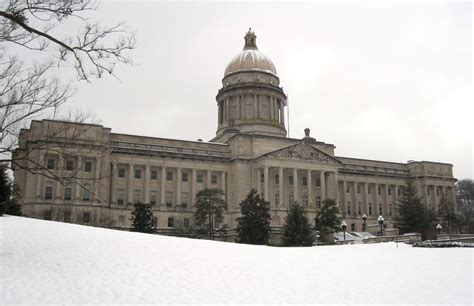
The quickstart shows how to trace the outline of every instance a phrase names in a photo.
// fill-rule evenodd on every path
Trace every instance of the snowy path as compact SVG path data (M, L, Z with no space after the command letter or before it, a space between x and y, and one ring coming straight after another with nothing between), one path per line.
M366 245L301 248L280 248L253 246L132 233L16 217L0 217L0 303L215 303L344 303L383 304L400 303L473 304L473 272L474 250L465 248L437 249L414 248L400 243L398 249L394 243Z

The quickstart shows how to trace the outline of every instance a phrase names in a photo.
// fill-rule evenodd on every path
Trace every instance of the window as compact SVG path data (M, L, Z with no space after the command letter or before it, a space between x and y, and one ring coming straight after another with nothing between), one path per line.
M378 187L378 195L381 195L381 187Z
M150 194L150 204L151 206L155 206L157 202L157 191L151 191Z
M237 117L237 105L233 104L235 105L232 105L232 107L231 118L232 118L236 119Z
M367 193L370 194L371 194L371 186L368 186L367 189Z
M188 204L188 194L187 192L183 192L181 195L181 207L183 208L187 208Z
M174 218L168 218L168 227L174 227Z
M428 196L430 196L430 188L428 187L427 186L426 191Z
M125 177L125 168L122 168L122 167L118 169L118 177L123 178Z
M73 170L74 168L74 164L73 160L66 160L66 170Z
M197 182L198 183L203 183L203 174L201 173L197 173L197 178L196 176Z
M346 193L350 193L350 185L347 184L346 189Z
M173 181L173 172L169 171L167 171L166 176L167 181Z
M307 177L302 177L302 186L307 186Z
M119 188L117 191L117 205L124 205L125 191L123 188Z
M141 190L137 189L135 189L133 195L133 203L142 203L142 194Z
M84 212L83 215L83 223L87 224L91 223L90 222L91 217L90 212Z
M158 171L156 170L152 170L151 173L151 180L157 180L158 175Z
M294 181L293 183L293 176L289 176L289 184L290 186L293 185Z
M321 185L321 183L320 178L316 178L315 182L316 186L316 187L320 187Z
M71 212L69 211L65 211L64 214L64 222L66 222L70 223L71 221Z
M45 211L44 212L44 217L43 215L44 220L51 220L52 218L52 212L51 210L47 210Z
M268 117L267 110L267 105L263 104L261 107L261 118L265 118Z
M294 196L293 192L290 192L289 195L289 202L291 205L294 201Z
M361 185L357 184L357 193L360 194L361 190L360 191L360 186Z
M436 196L439 196L439 188L436 188Z
M308 197L307 193L303 193L303 197L302 202L303 200L303 206L306 207L308 206Z
M389 204L389 216L392 216L392 204Z
M125 219L124 215L119 215L118 217L118 221L119 225L124 225L125 221Z
M183 222L183 226L187 228L188 226L189 228L190 223L188 218L184 218Z
M275 203L275 206L279 206L280 198L279 192L276 192L274 197L275 201L274 199Z
M349 202L351 201L347 202L347 214L350 215L351 213L351 202Z
M388 194L390 197L391 193L391 187L389 187L388 190Z
M358 205L358 215L361 215L361 202L359 202Z
M182 182L188 182L188 173L182 173Z
M211 178L211 183L213 184L217 184L217 175L212 175Z
M382 215L382 205L383 204L379 203L379 215Z
M83 201L90 201L91 196L90 187L89 185L85 185L83 191Z
M320 195L317 195L316 198L316 204L317 208L321 208L321 199Z
M47 186L45 187L45 191L44 198L47 200L51 200L53 197L53 187L51 186Z
M247 118L251 118L252 116L252 104L250 103L249 102L246 106L247 114Z
M50 170L55 168L55 160L50 158L51 159L47 159L47 169L51 169Z
M369 211L369 215L372 215L372 203L369 203L369 209L368 207Z
M355 224L353 223L351 223L351 232L354 232L355 230Z
M137 179L141 179L142 175L142 173L141 169L135 169L134 172L134 178Z
M260 177L260 182L263 183L264 183L264 174L261 174Z
M166 208L167 207L172 207L172 203L173 193L171 191L167 191L165 195Z
M398 191L398 196L402 196L401 195L402 188L399 188Z
M274 180L274 184L279 184L279 175L277 175L279 174L275 175Z
M84 171L87 172L92 172L92 162L90 161L86 161L84 164Z
M70 187L65 187L64 190L64 200L67 200L68 201L72 199L72 188Z

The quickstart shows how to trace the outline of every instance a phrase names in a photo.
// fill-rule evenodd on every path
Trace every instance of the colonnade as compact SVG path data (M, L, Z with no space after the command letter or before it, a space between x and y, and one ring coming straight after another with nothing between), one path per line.
M150 203L151 183L151 173L152 169L160 172L160 178L156 178L159 182L159 186L158 190L153 190L160 194L159 202L162 207L166 207L166 191L173 191L175 206L181 206L182 189L183 184L187 184L186 190L190 196L189 200L193 207L195 196L198 191L198 184L203 184L200 188L219 188L226 194L227 185L226 182L227 171L197 168L177 167L173 167L161 165L140 164L128 163L128 165L121 163L119 165L128 167L128 177L126 177L127 188L127 203L133 203L133 193L135 189L137 181L142 181L143 193L143 199L144 203ZM112 169L111 190L112 188L111 199L111 203L117 203L117 198L118 162L112 162ZM145 168L145 174L143 178L137 179L134 177L137 166L141 169ZM167 171L173 171L173 178L170 182L167 177ZM212 175L219 177L218 182L212 184ZM198 173L202 175L202 183L197 182ZM183 182L183 172L188 176L187 180ZM169 184L175 185L170 187Z
M258 118L278 120L282 125L284 122L284 105L280 99L272 96L254 94L249 96L251 97L250 110L251 116L248 115L248 109L247 100L244 99L245 95L239 95L222 99L219 103L219 124L229 121L231 119L243 119ZM262 105L268 106L266 115L262 113Z

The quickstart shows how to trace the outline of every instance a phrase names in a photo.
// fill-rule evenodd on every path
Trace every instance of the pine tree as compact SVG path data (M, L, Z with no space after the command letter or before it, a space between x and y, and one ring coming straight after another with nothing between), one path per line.
M130 221L132 221L132 226L131 231L139 232L144 233L156 233L157 227L157 218L153 216L153 212L152 212L150 204L136 203L134 205L134 209L131 214L132 214Z
M282 239L282 244L285 246L312 246L315 241L311 226L305 212L304 208L296 202L290 205L289 209L287 211L287 215L285 218L285 222Z
M240 204L242 216L236 219L238 223L237 230L239 242L249 244L261 245L268 244L269 239L270 225L271 217L269 213L269 202L265 201L257 192L256 190L252 189L245 199Z
M427 210L422 203L421 198L417 196L417 190L412 179L406 181L406 186L403 190L402 196L398 200L398 205L396 221L401 234L412 232L422 233L422 238L426 238L426 235L430 228L430 217Z
M450 201L443 195L440 200L438 208L438 216L443 224L443 227L447 233L451 233L455 231L459 223L459 219L456 213L454 206L454 204Z
M223 214L226 204L224 198L224 194L222 190L218 189L209 189L207 188L200 191L196 194L196 199L195 204L196 208L195 217L195 221L196 225L206 231L209 237L213 238L215 230L222 223L224 218Z
M323 205L321 209L317 214L316 219L316 223L315 228L319 231L321 239L325 242L329 244L329 234L335 231L340 230L340 225L342 221L340 217L340 212L334 199L326 199L323 201Z
M15 187L12 183L7 173L8 168L6 164L2 163L0 166L0 217L4 214L14 215L21 216L22 214L21 210L21 206L18 202L16 198L18 197L18 193Z

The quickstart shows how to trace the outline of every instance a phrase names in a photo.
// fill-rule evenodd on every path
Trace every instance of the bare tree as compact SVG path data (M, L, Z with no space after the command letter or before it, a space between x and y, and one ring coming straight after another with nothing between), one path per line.
M64 149L78 137L78 133L84 133L85 129L73 124L63 124L59 130L57 126L46 133L42 140L26 147L12 159L12 155L19 146L19 130L33 119L43 117L58 118L58 108L74 94L73 82L78 81L90 82L94 78L108 74L113 75L116 64L133 64L128 52L135 47L135 35L129 32L125 23L121 22L109 27L103 26L102 22L88 18L91 12L98 9L98 2L90 0L58 0L54 1L36 0L10 0L0 4L0 161L25 170L58 179L57 174L47 170L42 162L30 158L36 151L44 149L61 151L61 156L67 156ZM90 117L80 114L64 120L75 123L83 122ZM74 67L70 78L66 77L70 66ZM71 27L77 32L71 36Z

